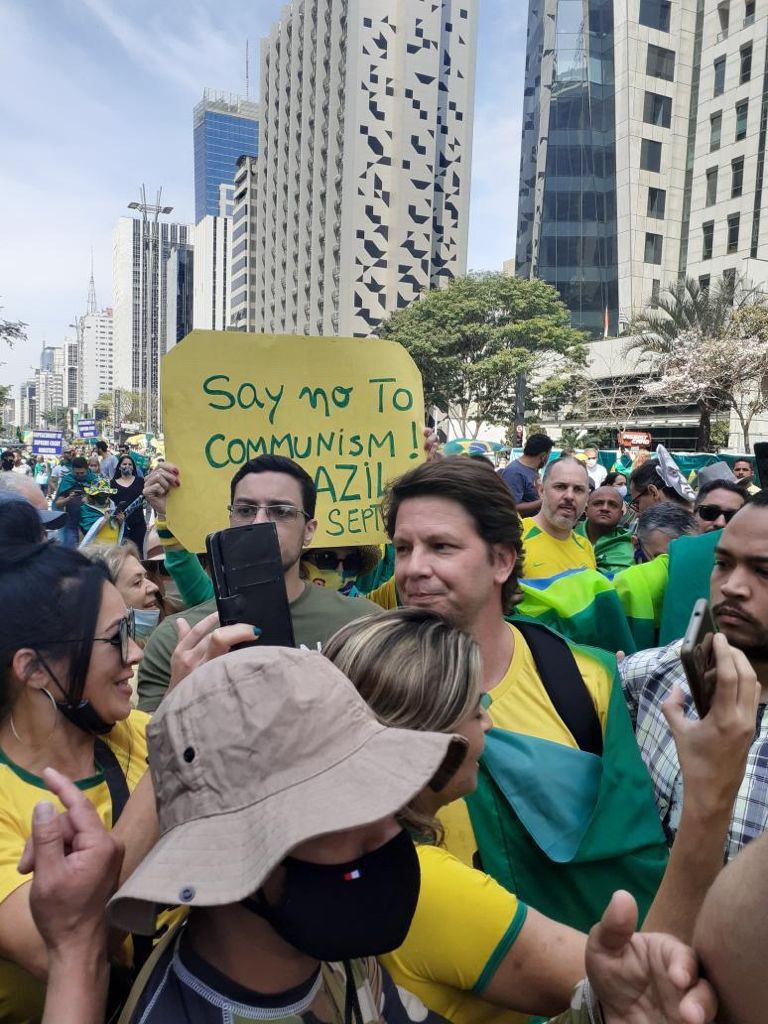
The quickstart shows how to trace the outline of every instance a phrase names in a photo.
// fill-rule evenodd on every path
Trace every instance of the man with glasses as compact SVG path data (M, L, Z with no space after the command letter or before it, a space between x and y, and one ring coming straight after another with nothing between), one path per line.
M748 500L742 487L729 480L717 479L703 485L697 493L694 510L698 523L698 529L701 534L723 529Z
M300 566L302 552L310 545L317 526L315 518L316 490L311 478L302 467L284 456L264 455L245 463L231 480L231 501L228 507L230 527L236 527L272 521L277 529L286 587L297 646L318 649L345 623L381 610L362 597L350 599L329 588L310 585L301 577ZM146 648L138 680L139 708L154 712L167 688L170 675L170 659L177 640L175 616L169 616L153 633ZM179 470L172 464L165 462L156 468L147 479L143 494L158 514L158 530L169 557L174 540L164 519L166 497L171 488L181 486ZM200 571L190 566L194 575L195 606L183 612L183 617L191 626L216 610L213 585ZM183 581L179 578L180 589L184 590Z

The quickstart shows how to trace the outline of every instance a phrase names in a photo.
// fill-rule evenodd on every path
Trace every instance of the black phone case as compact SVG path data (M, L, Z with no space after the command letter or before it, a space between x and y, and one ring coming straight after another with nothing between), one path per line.
M768 487L768 442L756 442L754 445L755 465L757 481L760 488L764 488Z
M262 631L258 639L259 645L296 647L289 604L287 596L276 527L271 522L227 529L210 535L206 541L221 625L244 623L259 627Z

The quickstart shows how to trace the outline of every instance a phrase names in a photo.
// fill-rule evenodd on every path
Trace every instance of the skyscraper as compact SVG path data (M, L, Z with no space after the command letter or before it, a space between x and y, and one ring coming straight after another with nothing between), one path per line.
M91 411L101 394L112 392L114 384L113 375L113 308L107 308L98 312L88 313L81 319L80 387L80 401L85 410Z
M262 45L260 83L262 114L255 207L248 211L253 250L246 314L240 318L258 331L369 336L392 311L407 306L422 292L466 271L478 0L294 0ZM238 257L233 255L233 290L241 284ZM237 251L239 224L232 233Z
M181 250L190 251L188 225L124 217L118 220L113 237L113 316L114 346L113 379L114 387L139 392L142 396L144 414L141 418L147 430L158 431L161 426L161 411L159 401L161 358L178 339L178 322L168 323L169 284L168 265L172 252ZM172 288L191 288L185 274L173 276ZM188 261L185 256L183 260L186 269Z
M199 222L205 215L218 215L220 211L219 186L233 184L237 160L242 154L257 156L259 149L259 133L258 104L237 96L205 90L202 101L194 108L193 119L195 194L195 222Z
M766 132L760 112L766 104L762 70L752 56L766 51L768 19L756 17L754 0L724 0L705 9L704 0L640 0L629 5L623 0L530 0L520 173L517 274L537 276L557 286L577 325L596 333L616 333L668 286L687 274L707 284L714 275L744 272L756 283L768 280L768 218L761 218Z
M194 252L193 324L196 329L215 330L226 330L230 325L232 225L232 217L207 215L192 228Z

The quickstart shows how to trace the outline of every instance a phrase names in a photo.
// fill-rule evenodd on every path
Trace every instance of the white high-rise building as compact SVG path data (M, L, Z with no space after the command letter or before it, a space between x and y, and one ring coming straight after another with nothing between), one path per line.
M248 212L254 237L253 267L248 267L255 293L244 321L258 331L369 336L390 313L411 303L420 293L466 271L478 0L293 0L261 46L261 110L256 207ZM236 238L233 256L233 293L239 278Z
M37 382L33 378L19 384L19 426L23 429L34 429L40 426L38 410L38 397Z
M91 411L101 394L112 392L114 384L113 369L113 308L107 308L99 312L84 315L81 320L80 365L80 401L84 410Z
M231 250L231 288L230 321L232 326L244 331L255 331L255 315L256 295L254 265L255 252L256 202L258 191L258 158L245 155L238 159L233 192L233 206Z
M71 409L78 409L80 404L79 383L80 354L78 341L73 341L65 338L64 347L64 404Z
M192 285L186 270L191 270L190 228L186 225L125 217L118 220L113 237L113 335L114 339L113 380L115 388L130 390L142 394L143 414L140 419L147 429L155 431L161 428L160 391L161 358L178 339L185 327L176 322L169 324L169 260L174 253L177 270L181 251L182 273L173 274L173 288L187 289ZM186 292L181 301L171 305L186 315Z
M195 329L225 330L230 326L232 217L207 215L192 228L192 237L194 253L193 298L193 325Z

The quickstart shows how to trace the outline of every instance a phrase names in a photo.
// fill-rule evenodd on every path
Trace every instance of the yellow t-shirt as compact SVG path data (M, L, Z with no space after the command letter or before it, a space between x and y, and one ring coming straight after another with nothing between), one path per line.
M519 630L508 624L514 635L514 651L508 668L503 678L489 693L491 700L488 711L494 727L544 739L577 749L578 745L572 734L558 714L541 681L531 651ZM477 846L464 800L459 800L440 811L439 816L445 831L445 846L466 864L471 865ZM575 660L595 707L601 725L604 729L614 680L601 662L587 654L573 649Z
M65 810L57 797L48 790L43 780L14 764L0 750L0 903L22 885L30 881L30 877L19 874L17 866L30 832L34 805L44 798L60 810ZM35 1024L42 1016L45 986L26 971L11 961L0 958L0 1024ZM150 716L135 709L126 720L117 724L104 739L115 755L125 774L128 788L132 792L147 769L147 749L145 731ZM112 829L112 807L110 793L100 770L96 775L79 781L77 785L96 808L105 827Z
M380 958L398 985L418 996L427 1007L455 1024L524 1024L530 1015L513 1013L482 998L482 992L513 945L526 919L527 907L485 873L465 865L446 850L432 846L418 846L417 850L421 869L421 886L417 909L405 942L397 951Z
M532 518L523 518L522 523L522 539L524 551L523 579L537 579L548 578L569 570L584 568L597 569L593 546L587 538L572 531L566 540L557 539L540 528Z

